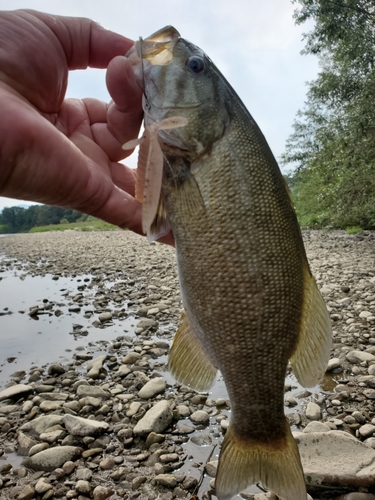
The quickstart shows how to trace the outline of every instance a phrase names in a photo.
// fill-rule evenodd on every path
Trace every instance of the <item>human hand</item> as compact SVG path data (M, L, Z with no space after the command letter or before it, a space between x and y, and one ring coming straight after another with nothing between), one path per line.
M130 154L121 148L122 144L137 136L142 119L141 97L142 92L136 82L131 65L125 57L114 57L125 54L132 45L132 41L105 29L88 19L54 16L34 11L20 10L0 12L0 145L0 195L70 208L93 215L121 227L141 232L141 206L134 198L135 171L117 162ZM110 105L95 99L64 99L69 70L89 68L107 68L107 85L114 101Z

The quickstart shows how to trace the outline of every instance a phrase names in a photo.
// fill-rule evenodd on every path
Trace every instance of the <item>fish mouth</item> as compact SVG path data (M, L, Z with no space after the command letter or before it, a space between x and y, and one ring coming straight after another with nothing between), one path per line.
M173 50L180 37L180 33L172 26L166 26L144 39L140 38L128 52L126 55L133 65L134 66L141 66L141 72L143 76L143 63L145 60L152 65L167 65L173 58Z

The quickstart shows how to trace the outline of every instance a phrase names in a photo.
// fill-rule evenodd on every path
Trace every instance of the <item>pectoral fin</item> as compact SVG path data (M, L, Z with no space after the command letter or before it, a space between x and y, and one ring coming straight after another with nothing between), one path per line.
M304 298L301 321L301 326L299 340L297 347L290 360L294 372L299 382L305 387L311 387L317 384L324 374L326 370L330 354L332 340L331 321L324 301L317 287L315 280L306 265L304 276Z
M169 365L171 372L181 384L188 385L198 391L206 391L212 386L218 369L214 366L204 350L197 336L191 328L185 314L183 313L180 326L174 338L173 344L169 354Z

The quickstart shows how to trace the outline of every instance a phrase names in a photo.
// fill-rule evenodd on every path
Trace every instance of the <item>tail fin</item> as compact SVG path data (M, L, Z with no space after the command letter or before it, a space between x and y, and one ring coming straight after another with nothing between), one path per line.
M283 500L306 500L307 496L305 483L298 448L287 424L286 425L287 436L283 447L272 448L272 444L266 444L262 446L250 444L235 435L230 425L225 436L219 460L218 469L215 482L216 497L220 500L230 500L233 496L242 491L247 487L260 481L264 487L275 493Z

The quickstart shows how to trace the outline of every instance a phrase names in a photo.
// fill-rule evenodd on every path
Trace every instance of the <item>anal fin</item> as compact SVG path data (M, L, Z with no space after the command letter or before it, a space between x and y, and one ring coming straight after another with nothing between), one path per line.
M304 273L304 300L302 312L299 341L297 347L290 360L293 370L299 382L305 387L314 387L323 376L326 370L330 354L332 340L331 321L324 301L317 287L315 280L306 265Z
M171 372L180 383L187 385L198 391L206 391L212 386L218 369L214 366L204 350L194 331L191 328L185 313L183 314L181 320L180 326L174 338L173 344L169 353L169 365Z
M243 491L249 486L260 481L264 487L273 492L282 500L307 500L307 495L303 472L297 445L291 433L288 425L285 420L286 434L282 444L270 443L255 443L242 438L234 433L232 424L230 424L225 436L220 455L218 469L215 481L216 496L220 500L230 500L235 495Z

